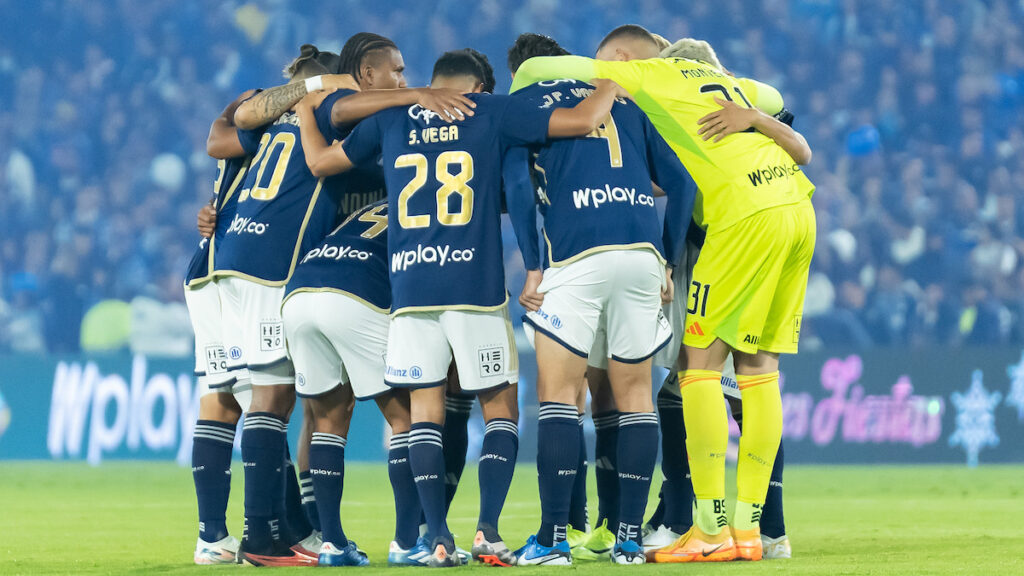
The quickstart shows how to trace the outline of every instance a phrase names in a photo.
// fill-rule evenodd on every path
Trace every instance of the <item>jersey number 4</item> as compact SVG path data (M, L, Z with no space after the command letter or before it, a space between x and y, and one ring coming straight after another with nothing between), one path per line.
M462 151L448 151L442 153L437 157L434 168L434 177L441 185L436 192L436 216L439 224L450 226L466 225L471 221L473 213L474 191L468 184L473 178L473 158L469 153ZM415 171L413 177L401 191L398 198L398 222L403 229L423 228L431 226L431 214L410 214L409 203L414 195L427 184L429 170L428 159L422 154L404 154L395 159L394 168L414 167ZM452 195L459 196L459 209L455 212L451 211L450 200ZM452 165L458 167L455 173L449 172Z

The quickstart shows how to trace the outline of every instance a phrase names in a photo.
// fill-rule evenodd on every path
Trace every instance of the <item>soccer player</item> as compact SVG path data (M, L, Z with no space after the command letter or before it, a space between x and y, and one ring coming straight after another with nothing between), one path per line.
M665 141L634 103L619 102L590 137L553 141L536 151L535 164L545 183L540 209L544 217L545 258L542 265L538 247L532 189L525 189L525 200L509 204L528 272L522 298L541 304L527 313L523 322L534 338L537 354L540 409L538 466L542 511L541 529L522 551L518 564L569 564L571 560L566 534L570 499L576 470L579 438L577 401L598 327L603 322L607 336L611 389L620 412L617 450L620 500L612 560L620 564L642 564L645 560L641 537L641 527L657 453L657 420L651 400L651 357L672 338L661 309L662 299L671 300L671 270L682 248L695 194L695 185ZM528 86L514 93L542 109L572 107L590 92L591 86L574 80L556 80ZM662 228L654 202L652 180L668 193L665 222Z
M762 558L762 545L757 524L781 436L781 401L778 386L778 355L796 352L803 299L814 240L814 212L810 200L814 187L798 167L803 158L794 158L775 141L794 137L784 124L764 114L750 117L752 131L726 138L703 140L697 120L719 109L714 96L752 107L739 82L707 63L684 59L605 61L565 56L528 61L519 72L513 87L548 78L611 78L623 83L693 175L700 190L694 218L707 233L706 242L696 264L690 289L691 311L684 339L688 368L679 373L684 416L691 428L686 440L697 510L694 526L671 547L656 552L657 561L714 561ZM724 497L724 456L727 443L727 418L719 400L721 373L730 350L733 354L745 412L737 476L738 499L733 528L728 527ZM599 58L629 57L628 52L645 43L657 48L653 39L640 27L614 30L599 47Z
M200 531L194 555L195 564L214 564L235 563L239 541L229 534L226 523L226 511L230 489L231 472L230 468L236 427L243 410L248 407L252 391L245 368L228 370L228 354L222 343L222 319L219 293L212 277L214 266L215 244L223 239L235 210L238 189L250 162L239 141L233 122L233 115L239 104L252 95L254 91L247 91L226 107L211 127L207 145L211 154L229 157L218 162L218 175L214 184L213 209L222 216L208 237L203 237L191 261L185 277L185 298L195 335L195 371L201 391L198 419L193 432L192 468L198 506Z
M543 142L549 137L571 137L590 133L607 113L618 90L614 83L600 82L596 93L573 109L540 110L516 98L473 94L483 87L477 76L480 63L462 50L444 54L435 65L432 85L453 88L468 94L476 105L474 115L454 124L445 124L439 116L418 106L389 109L360 123L339 149L332 148L324 160L325 174L371 162L382 152L389 199L389 254L391 263L392 315L388 341L386 381L390 386L411 388L412 426L410 436L410 458L431 540L431 566L451 566L460 563L446 520L441 427L444 411L444 380L453 357L457 364L462 389L478 393L487 424L486 444L493 433L503 447L494 449L496 465L490 478L481 466L481 514L478 537L497 549L507 549L498 534L497 520L511 480L517 448L517 356L508 318L499 222L502 159L507 147Z

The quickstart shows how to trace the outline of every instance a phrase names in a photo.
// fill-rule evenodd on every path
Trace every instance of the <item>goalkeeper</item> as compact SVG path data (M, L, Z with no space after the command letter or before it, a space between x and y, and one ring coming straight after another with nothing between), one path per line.
M737 80L707 62L676 58L629 59L645 45L658 46L649 32L637 26L625 26L612 31L599 46L600 61L576 56L534 58L522 64L511 89L543 80L609 78L623 86L641 107L695 179L700 189L693 218L707 235L689 287L686 327L683 339L686 369L679 374L696 511L694 526L675 543L655 553L658 562L715 561L762 558L758 522L781 437L782 418L778 376L779 354L797 352L804 295L815 236L814 212L810 200L814 187L799 168L811 156L801 136L766 113L734 114L740 108L749 109L757 83ZM731 351L745 413L737 475L737 506L732 530L727 527L724 469L728 434L727 417L721 403L720 375ZM718 121L707 122L706 117L717 114Z

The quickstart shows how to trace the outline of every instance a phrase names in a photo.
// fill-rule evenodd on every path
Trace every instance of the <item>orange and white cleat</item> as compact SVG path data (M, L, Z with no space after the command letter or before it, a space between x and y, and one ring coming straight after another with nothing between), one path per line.
M736 548L736 560L761 561L763 553L763 545L759 528L756 527L749 530L732 529L734 539Z
M735 560L737 553L737 549L730 530L724 528L718 535L708 535L695 525L673 543L665 547L647 552L647 562L664 563L707 562L719 562Z

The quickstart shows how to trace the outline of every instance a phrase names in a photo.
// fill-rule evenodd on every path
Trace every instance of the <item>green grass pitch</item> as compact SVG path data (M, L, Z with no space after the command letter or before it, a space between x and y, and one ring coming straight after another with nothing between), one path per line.
M578 563L572 568L515 568L526 573L569 571L591 574L625 570L696 575L767 574L805 575L836 574L971 574L999 576L1024 574L1024 466L991 466L972 470L959 467L918 466L906 467L791 466L786 469L786 519L795 554L792 560L745 563L620 567L602 563ZM196 537L196 515L190 470L166 463L112 463L96 469L80 463L0 463L0 574L133 574L137 573L224 574L253 568L192 566L191 557ZM393 530L393 505L385 466L353 463L347 467L343 511L346 532L368 552L373 563L360 574L426 570L413 568L386 568L386 549ZM518 545L538 526L539 510L534 468L522 465L517 473L502 520L502 534L510 544ZM470 547L477 511L475 469L468 468L449 520L461 546ZM228 524L237 536L241 531L241 472L236 470ZM474 566L454 569L464 572L498 569ZM591 477L591 515L597 509ZM262 570L318 570L310 568Z

